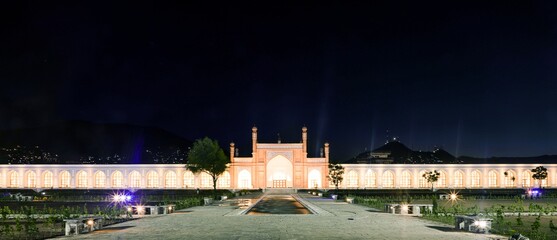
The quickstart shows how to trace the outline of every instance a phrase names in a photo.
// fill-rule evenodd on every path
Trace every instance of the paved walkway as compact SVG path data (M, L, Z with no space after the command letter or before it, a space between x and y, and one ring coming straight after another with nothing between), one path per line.
M105 229L88 234L80 235L76 237L62 237L76 239L154 239L158 240L167 239L422 239L426 240L444 239L505 239L494 235L478 234L453 231L451 226L428 221L415 217L395 215L378 212L364 206L349 204L311 196L306 194L300 194L305 201L331 214L285 215L238 215L230 213L239 212L236 206L230 205L237 200L231 199L220 206L210 206L190 208L174 214L163 216L147 217L142 219L109 226Z

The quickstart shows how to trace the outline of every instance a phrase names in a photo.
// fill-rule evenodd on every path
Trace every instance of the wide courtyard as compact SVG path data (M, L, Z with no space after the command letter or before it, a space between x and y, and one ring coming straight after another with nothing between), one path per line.
M317 214L307 214L303 215L291 214L256 215L242 215L237 203L243 201L256 201L260 196L256 194L217 202L210 206L203 206L184 209L173 214L148 217L109 226L104 229L87 234L61 238L84 239L429 239L507 239L502 236L454 231L454 226L428 221L417 217L396 215L380 212L375 209L359 205L335 201L306 194L297 195L305 204L310 206Z

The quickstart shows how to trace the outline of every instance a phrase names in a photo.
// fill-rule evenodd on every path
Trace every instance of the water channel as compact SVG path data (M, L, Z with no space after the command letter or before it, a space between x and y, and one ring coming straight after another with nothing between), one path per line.
M267 195L246 213L248 215L261 215L284 214L313 214L293 197L289 195Z

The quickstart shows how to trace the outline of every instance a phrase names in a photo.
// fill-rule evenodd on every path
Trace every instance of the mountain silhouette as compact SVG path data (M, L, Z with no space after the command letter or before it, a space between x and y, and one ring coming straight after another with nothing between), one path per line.
M177 151L185 151L192 145L192 141L183 138L162 129L153 127L147 127L125 124L100 124L83 121L68 121L46 126L31 128L0 131L0 148L17 148L17 146L24 146L28 148L39 148L45 151L58 155L59 163L79 163L91 156L97 158L117 155L122 157L122 162L111 162L115 163L150 163L154 160L145 153L166 153L171 154ZM38 161L32 163L42 163Z

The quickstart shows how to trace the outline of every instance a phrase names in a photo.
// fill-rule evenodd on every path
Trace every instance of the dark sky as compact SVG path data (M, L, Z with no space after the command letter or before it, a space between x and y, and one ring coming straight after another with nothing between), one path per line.
M314 4L282 1L245 4L210 2L205 5L186 3L91 1L3 1L0 7L1 28L0 43L0 129L27 127L74 119L108 123L127 123L159 127L190 139L210 136L225 145L231 141L237 142L243 156L250 153L250 129L254 124L259 128L261 141L276 141L279 132L283 141L299 142L302 125L309 128L310 155L315 156L323 142L330 141L332 158L346 159L364 150L382 145L388 136L396 136L410 148L426 150L439 146L456 155L489 156L527 156L557 153L557 8L548 2L514 1L488 1L392 2L364 1Z

